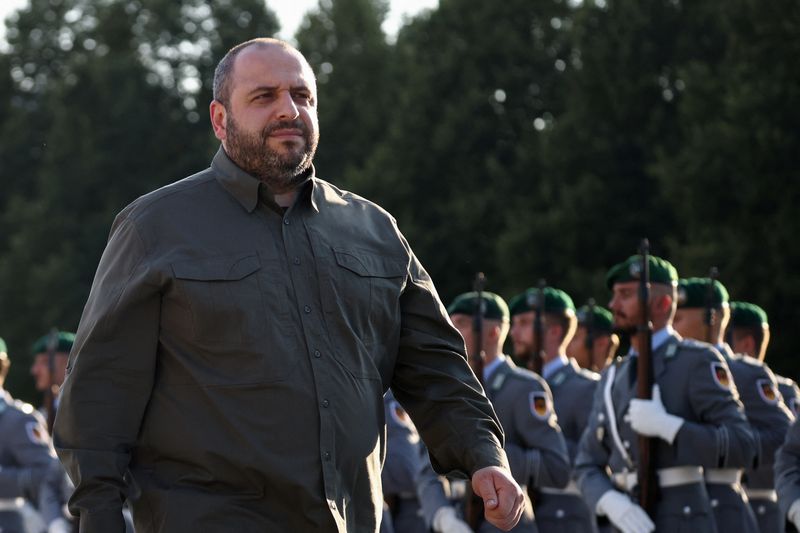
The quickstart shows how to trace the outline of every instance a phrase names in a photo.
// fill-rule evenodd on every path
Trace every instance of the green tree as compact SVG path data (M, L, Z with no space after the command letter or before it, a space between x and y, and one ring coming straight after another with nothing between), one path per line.
M321 140L315 160L315 167L322 177L343 186L348 186L347 175L360 173L367 157L384 136L387 112L392 100L393 87L391 70L392 54L381 25L385 18L388 7L386 0L321 0L316 10L307 14L296 36L299 49L303 52L317 75Z

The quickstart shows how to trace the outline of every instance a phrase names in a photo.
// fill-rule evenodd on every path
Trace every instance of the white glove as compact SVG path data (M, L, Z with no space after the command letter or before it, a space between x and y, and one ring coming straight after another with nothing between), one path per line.
M449 506L443 506L436 511L433 518L432 526L434 531L441 533L473 533L472 529L463 521L456 516L455 509Z
M72 526L66 519L62 518L56 518L55 520L51 521L47 529L47 533L70 533L72 530Z
M683 418L667 413L661 399L659 385L654 385L651 400L632 399L630 403L628 414L631 426L637 433L647 436L657 436L671 444L684 422Z
M798 531L800 531L800 499L798 499L793 502L787 513L788 520L789 519Z
M598 515L606 515L616 528L617 528L623 533L650 533L655 531L655 525L645 511L631 500L627 495L615 490L609 490L599 499L596 505L596 511Z

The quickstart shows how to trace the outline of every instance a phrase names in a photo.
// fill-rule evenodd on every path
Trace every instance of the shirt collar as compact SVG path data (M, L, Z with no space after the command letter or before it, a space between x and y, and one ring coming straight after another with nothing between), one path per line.
M556 372L563 367L567 366L569 363L569 359L563 354L559 354L559 356L548 362L542 367L542 377L547 379Z
M212 161L211 167L216 173L219 182L242 206L248 212L252 212L257 206L261 193L272 199L272 195L265 185L259 180L243 170L228 157L221 145ZM300 192L297 202L309 201L314 211L319 213L317 195L322 194L320 185L315 177L315 169L312 164L308 172L308 177L300 186Z
M505 360L505 354L499 354L492 362L487 365L483 366L483 373L484 383L488 383L492 374Z
M669 338L678 335L669 323L665 327L653 333L651 337L651 350L654 351L664 344ZM631 347L629 355L638 355L638 353Z

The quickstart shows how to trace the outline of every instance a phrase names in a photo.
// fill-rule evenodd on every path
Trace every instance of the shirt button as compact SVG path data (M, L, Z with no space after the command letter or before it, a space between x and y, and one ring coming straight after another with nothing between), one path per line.
M311 312L311 307L307 305L305 306L304 307L304 311L307 315L308 314Z
M324 454L323 455L325 460L330 460L331 456L330 452L324 452Z
M330 502L330 508L334 510L336 509L336 505L335 502Z
M712 508L714 508L718 507L719 503L718 499L712 499L710 503L711 503Z
M293 262L293 264L298 265L301 263L300 258L298 257L294 257Z
M322 406L325 408L329 407L330 403L329 400L326 399L322 401Z
M287 218L288 219L284 219L284 223L285 225L289 225L290 223L289 219Z
M321 352L319 350L315 350L314 353L314 357L316 358L320 358L321 356Z
M565 514L565 511L562 509L558 509L556 512L556 517L559 519L564 518Z

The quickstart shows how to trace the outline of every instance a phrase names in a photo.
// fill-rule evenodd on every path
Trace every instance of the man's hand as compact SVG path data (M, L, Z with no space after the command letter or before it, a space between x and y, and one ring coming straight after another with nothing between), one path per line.
M661 399L660 389L658 385L654 385L651 400L631 399L628 416L631 426L638 434L655 437L659 437L671 445L684 422L684 419L667 412Z
M616 490L609 490L599 499L596 505L596 511L598 515L603 515L607 516L613 525L623 533L652 533L655 529L655 525L645 511L640 507L630 500L628 496Z
M472 488L474 493L483 499L486 520L499 529L507 531L514 527L518 522L523 513L524 501L522 490L512 477L508 469L492 466L477 470L472 476Z

